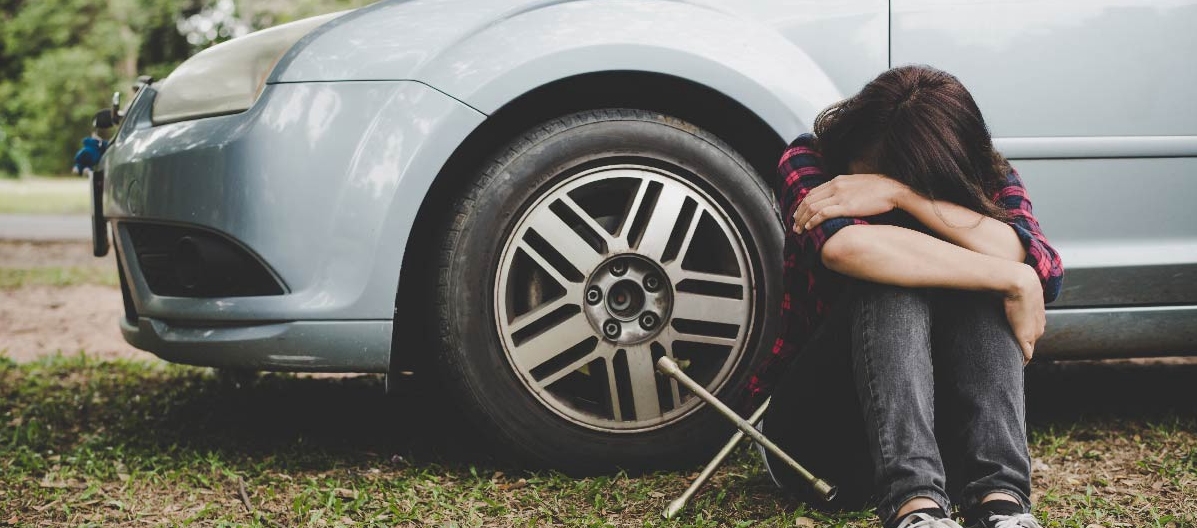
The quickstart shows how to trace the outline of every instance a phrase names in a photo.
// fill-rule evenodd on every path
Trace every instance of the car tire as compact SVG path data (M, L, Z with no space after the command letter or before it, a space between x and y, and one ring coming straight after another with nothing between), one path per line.
M581 474L626 469L674 467L693 462L727 439L733 428L725 419L665 376L650 371L660 355L671 355L725 402L738 406L750 373L769 352L777 322L780 291L781 276L782 234L775 200L754 168L720 138L687 122L657 113L624 108L580 112L543 123L498 151L458 197L440 236L435 312L429 315L439 334L439 351L434 362L459 409L499 450L531 464Z

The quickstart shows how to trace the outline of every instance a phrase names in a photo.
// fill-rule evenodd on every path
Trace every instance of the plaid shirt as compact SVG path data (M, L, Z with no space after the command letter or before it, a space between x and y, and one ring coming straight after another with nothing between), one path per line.
M832 218L799 235L792 232L793 216L800 203L811 190L833 178L823 172L821 155L814 147L814 136L805 133L791 143L781 158L778 169L783 180L780 201L785 227L784 266L781 328L770 355L749 381L748 388L752 401L759 405L770 391L777 376L830 310L830 301L835 298L846 282L846 277L825 268L821 265L820 253L824 243L838 231L849 225L885 224L900 225L928 233L927 229L901 210L869 218ZM1059 255L1048 243L1032 213L1031 202L1017 173L1012 170L1007 174L1005 185L993 199L1012 215L1009 223L1026 249L1026 263L1036 270L1042 282L1045 302L1050 302L1058 296L1062 285L1063 269Z

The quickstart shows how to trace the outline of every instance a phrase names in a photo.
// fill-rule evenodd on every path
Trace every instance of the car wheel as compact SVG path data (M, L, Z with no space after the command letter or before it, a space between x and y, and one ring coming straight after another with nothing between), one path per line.
M435 320L440 336L438 363L466 417L503 447L533 463L574 472L610 471L615 468L665 467L690 462L729 435L732 427L675 381L654 371L660 356L672 356L692 378L734 405L753 367L770 351L780 292L764 285L780 285L782 232L773 198L750 164L719 138L682 120L647 111L611 109L578 113L542 124L501 150L462 194L444 231L440 255Z

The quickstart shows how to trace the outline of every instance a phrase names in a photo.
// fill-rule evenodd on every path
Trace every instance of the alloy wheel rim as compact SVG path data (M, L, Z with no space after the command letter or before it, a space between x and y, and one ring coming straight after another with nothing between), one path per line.
M740 230L721 206L701 189L672 171L644 165L609 165L568 175L536 199L523 213L504 242L494 288L496 324L508 364L541 404L573 423L599 431L626 432L652 430L681 419L698 408L701 401L671 379L655 371L655 361L666 354L709 390L716 391L726 382L749 346L755 303L753 271Z

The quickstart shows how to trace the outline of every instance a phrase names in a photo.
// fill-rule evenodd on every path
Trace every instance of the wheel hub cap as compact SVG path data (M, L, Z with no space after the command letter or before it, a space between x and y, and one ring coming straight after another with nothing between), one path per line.
M672 293L670 288L664 286L664 271L652 261L635 254L627 254L614 257L599 266L590 274L584 311L591 324L607 341L617 344L635 344L644 342L659 334L663 327L660 323L668 318L672 304Z
M717 391L726 381L749 345L755 302L752 271L746 246L734 222L717 202L678 172L637 165L618 165L589 170L565 177L530 204L507 237L497 271L494 291L496 326L509 363L520 379L545 407L578 425L609 432L640 431L659 427L690 414L701 402L671 379L654 371L657 358L670 356L708 390Z

